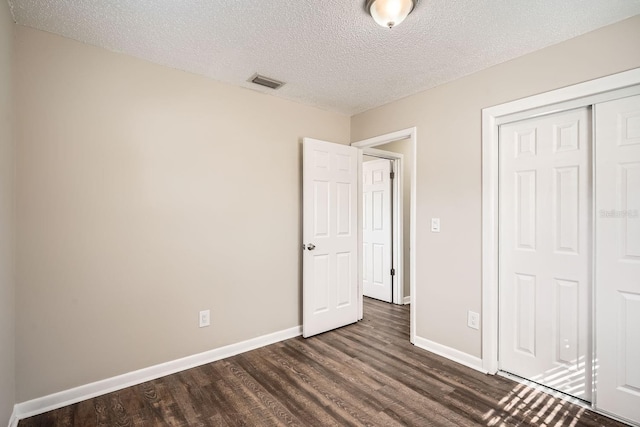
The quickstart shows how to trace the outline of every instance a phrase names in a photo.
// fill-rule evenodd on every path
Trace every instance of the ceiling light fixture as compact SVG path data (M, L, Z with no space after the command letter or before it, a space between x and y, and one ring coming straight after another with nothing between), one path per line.
M415 6L416 0L367 0L365 6L367 11L380 26L391 28L398 25L403 22L405 18L409 15Z

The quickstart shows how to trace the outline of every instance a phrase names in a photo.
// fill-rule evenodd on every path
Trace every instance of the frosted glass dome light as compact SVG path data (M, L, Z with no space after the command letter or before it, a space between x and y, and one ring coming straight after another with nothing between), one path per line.
M400 24L412 11L415 5L415 0L367 0L366 8L376 22L381 26L391 28Z

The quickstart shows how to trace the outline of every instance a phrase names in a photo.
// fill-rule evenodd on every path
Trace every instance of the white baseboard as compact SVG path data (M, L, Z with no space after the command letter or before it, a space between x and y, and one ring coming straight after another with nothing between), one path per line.
M18 425L19 419L17 415L17 409L15 404L14 407L13 412L11 415L9 420L8 427L17 427Z
M411 297L409 296L405 296L403 299L403 304L406 305L410 304L411 300Z
M414 345L418 347L431 352L478 371L487 374L488 372L483 368L482 359L452 348L421 337L416 336L414 339Z
M281 341L299 336L303 333L300 325L292 328L226 346L142 369L59 392L24 402L15 405L13 418L19 420L40 414L98 396L162 377L232 356Z

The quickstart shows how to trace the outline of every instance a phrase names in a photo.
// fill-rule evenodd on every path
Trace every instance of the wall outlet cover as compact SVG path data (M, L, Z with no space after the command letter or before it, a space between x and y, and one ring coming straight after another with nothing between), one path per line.
M468 327L472 328L473 329L479 330L480 326L480 320L479 313L477 313L472 311L468 311Z
M199 312L199 327L203 327L210 326L210 310L204 310Z

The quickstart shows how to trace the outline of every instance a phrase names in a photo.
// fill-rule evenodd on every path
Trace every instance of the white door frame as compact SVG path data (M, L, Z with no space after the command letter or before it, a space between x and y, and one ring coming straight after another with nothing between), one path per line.
M361 170L363 150L393 142L408 139L410 144L411 160L412 164L410 180L411 184L410 217L410 321L410 340L413 344L415 340L416 298L416 277L415 273L416 267L416 195L417 133L417 127L405 129L355 142L350 145L359 148L359 165L360 169L358 173L359 184L358 193L358 231L359 247L362 248L362 170ZM363 291L362 286L362 254L359 250L358 263L359 267L358 274L358 294L360 301L359 305L360 309L359 318L361 319L363 314L362 309ZM397 181L403 181L399 172Z
M498 371L498 279L499 275L498 262L498 238L499 220L498 216L499 136L499 125L560 111L592 105L596 103L633 95L640 94L640 67L631 70L540 94L488 108L482 109L482 326L482 368L493 375ZM594 338L594 352L597 345Z
M394 287L392 295L392 303L401 305L404 304L404 297L403 293L404 283L404 264L403 211L403 156L402 154L370 148L362 148L362 154L391 161L391 171L395 174L395 178L392 182L392 198L391 202L392 212L392 264L395 268L396 272L392 280ZM362 198L362 190L363 186L359 184L358 196L360 201Z

